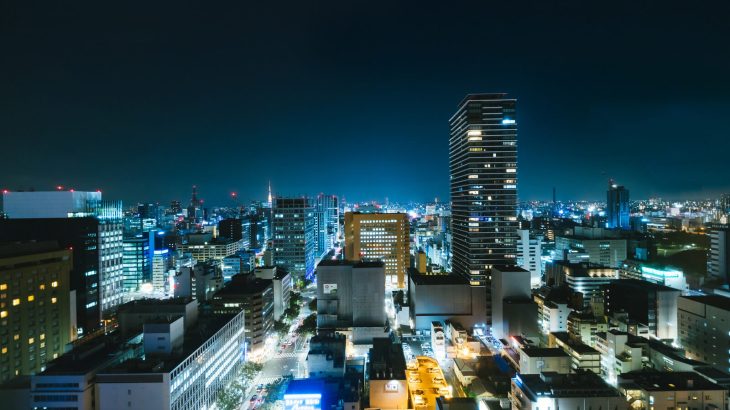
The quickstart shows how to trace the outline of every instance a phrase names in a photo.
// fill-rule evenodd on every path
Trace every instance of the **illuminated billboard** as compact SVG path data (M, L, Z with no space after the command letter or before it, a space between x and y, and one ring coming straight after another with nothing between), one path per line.
M321 394L315 393L308 394L284 394L284 402L285 410L321 410Z

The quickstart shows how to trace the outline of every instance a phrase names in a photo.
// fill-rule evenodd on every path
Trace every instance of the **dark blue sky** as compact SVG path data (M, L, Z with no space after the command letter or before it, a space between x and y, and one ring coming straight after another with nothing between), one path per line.
M507 92L518 99L520 199L548 199L555 185L560 199L602 198L608 176L629 187L634 198L660 194L666 197L708 196L730 190L730 4L726 1L419 1L319 1L238 2L229 6L198 3L120 2L2 2L0 7L0 186L12 189L45 189L60 184L85 189L103 188L106 197L128 201L188 199L190 186L195 183L209 203L222 203L232 189L244 198L265 196L268 179L281 194L332 192L354 199L422 200L448 196L448 119L468 92Z

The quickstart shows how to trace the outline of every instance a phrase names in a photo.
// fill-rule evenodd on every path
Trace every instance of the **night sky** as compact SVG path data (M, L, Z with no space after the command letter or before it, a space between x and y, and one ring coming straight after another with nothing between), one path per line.
M448 121L466 92L506 92L518 99L520 200L549 199L554 185L560 199L602 199L608 176L629 187L633 199L657 194L669 198L706 197L730 190L730 1L439 1L240 1L228 6L204 3L34 1L0 2L0 187L11 189L49 189L59 184L80 189L103 189L105 198L129 201L187 199L194 183L208 203L224 204L233 189L243 198L265 199L268 179L280 194L331 192L353 200L422 200L448 197Z

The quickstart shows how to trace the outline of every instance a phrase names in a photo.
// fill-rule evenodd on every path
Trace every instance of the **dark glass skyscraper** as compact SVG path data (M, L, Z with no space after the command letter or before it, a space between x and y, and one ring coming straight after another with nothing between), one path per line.
M316 242L314 208L310 199L306 197L290 198L276 197L273 206L273 243L274 247L273 252L274 265L285 268L294 278L311 277L315 267L315 252Z
M452 206L452 272L468 277L473 286L488 286L490 282L490 267L515 263L517 236L517 143L516 100L507 98L505 94L494 94L470 94L460 103L456 112L450 119L450 186Z
M606 227L610 229L617 229L630 230L630 222L629 191L623 186L616 185L613 180L609 180L609 186L607 192L607 203L606 214L607 218Z

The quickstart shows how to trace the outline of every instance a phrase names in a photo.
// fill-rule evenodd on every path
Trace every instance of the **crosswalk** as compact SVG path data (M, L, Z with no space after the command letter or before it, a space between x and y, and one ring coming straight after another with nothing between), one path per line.
M288 352L286 353L280 353L275 356L275 358L298 358L306 356L306 352Z
M275 382L281 378L280 376L276 376L272 377L257 377L254 384L257 385L261 384L266 385L270 384Z

